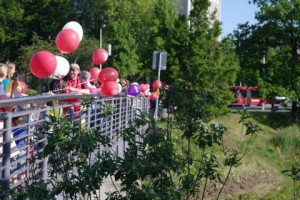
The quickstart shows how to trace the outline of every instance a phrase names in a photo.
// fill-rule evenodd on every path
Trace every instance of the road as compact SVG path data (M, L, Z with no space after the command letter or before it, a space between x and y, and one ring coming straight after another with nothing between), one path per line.
M228 108L235 110L240 110L245 109L250 112L260 111L263 112L290 112L291 108L291 104L290 104L286 107L282 106L279 104L275 104L274 108L272 109L271 105L270 104L267 104L264 106L264 110L262 110L262 106L246 106L245 108L242 106L232 106Z

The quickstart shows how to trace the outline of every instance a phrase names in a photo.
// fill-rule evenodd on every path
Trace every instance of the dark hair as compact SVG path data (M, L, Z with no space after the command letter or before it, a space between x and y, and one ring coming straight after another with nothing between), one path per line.
M17 122L21 117L22 119L22 116L16 116L18 117L13 117L12 120L13 123Z
M14 79L19 78L19 73L17 72L15 72L13 76L11 78L12 80L16 80Z

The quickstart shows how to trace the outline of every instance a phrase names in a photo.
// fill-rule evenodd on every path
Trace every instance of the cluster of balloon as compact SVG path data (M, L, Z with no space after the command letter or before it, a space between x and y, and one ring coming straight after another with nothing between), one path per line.
M30 62L30 67L31 71L36 77L41 78L45 78L49 77L53 79L60 79L67 75L69 71L70 67L69 62L64 58L60 56L54 56L51 52L43 50L44 51L40 51L33 55ZM57 34L56 39L56 45L59 51L66 54L76 51L82 39L83 35L83 30L80 24L74 21L71 21L64 25L63 29Z
M16 90L18 93L27 94L28 90L26 83L22 81L18 81L18 85L16 89ZM9 93L13 92L12 91L12 86L14 81L10 81L8 85L7 86L6 91Z
M108 58L108 53L105 49L101 48L98 49L94 51L92 56L92 60L95 65L100 65L106 62Z
M141 90L140 85L137 83L132 83L127 89L128 94L134 96L138 96L136 95L140 94Z
M56 58L51 52L43 50L43 51L36 52L31 59L30 64L30 68L32 73L39 78L46 78L53 74L55 71L57 67L57 62Z
M68 74L70 69L70 65L68 61L68 60L63 57L59 56L55 56L55 57L57 61L57 66L55 71L54 72L49 78L56 79L60 79L67 75Z
M155 80L152 85L154 90L156 91L152 93L149 98L152 99L156 99L159 95L159 88L161 88L162 84L160 80Z
M98 79L102 84L101 85L101 92L106 96L111 97L117 95L119 92L119 87L117 82L118 78L118 73L114 68L110 67L107 67L102 70L101 70L99 74Z
M83 30L80 24L74 21L71 21L64 25L63 29L57 34L56 39L56 46L62 54L63 53L68 54L73 52L76 51L82 39L83 35Z

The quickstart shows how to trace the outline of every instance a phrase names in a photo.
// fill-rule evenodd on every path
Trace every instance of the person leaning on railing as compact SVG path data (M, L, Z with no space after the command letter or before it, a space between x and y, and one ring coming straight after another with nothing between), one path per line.
M6 62L7 70L7 76L2 82L4 85L5 94L7 92L6 89L11 80L12 79L15 72L15 63L13 63L8 61Z
M13 160L12 161L22 160L20 161L19 161L15 164L11 166L11 173L12 173L18 170L22 170L21 171L18 175L13 176L12 181L14 184L18 181L16 180L22 180L24 179L26 175L25 173L26 171L27 161L26 159L20 160L23 158L27 156L27 150L28 148L26 147L28 143L27 137L25 136L28 136L27 130L22 127L17 127L19 126L23 123L23 119L22 116L17 116L19 117L14 117L12 120L12 126L16 128L12 128L13 138L17 138L19 139L15 139L15 142L17 147L19 151L19 154L11 159ZM31 152L33 151L32 149Z
M18 81L14 81L12 85L12 92L10 93L6 93L5 89L5 85L3 84L3 80L6 78L7 74L7 66L5 64L1 63L0 64L0 98L11 98L15 97L15 92L17 88L18 84ZM7 106L9 107L1 108L0 107L0 112L6 112L11 111L16 107L14 106Z
M96 86L91 84L90 82L90 78L91 76L90 72L86 71L83 71L80 77L81 78L82 86L83 89L87 89L91 92L89 93L100 93L101 91L101 89L96 87Z
M56 80L51 83L50 87L53 93L63 93L70 94L74 93L81 94L90 94L90 90L88 89L83 89L82 87L82 83L79 76L78 75L80 71L80 68L78 64L74 63L70 65L70 70L68 75L62 79L60 80ZM63 100L60 102L65 103L73 103L74 112L75 111L79 111L80 109L80 103L78 103L78 99L66 99L68 100ZM64 114L68 112L69 110L68 108L64 108Z

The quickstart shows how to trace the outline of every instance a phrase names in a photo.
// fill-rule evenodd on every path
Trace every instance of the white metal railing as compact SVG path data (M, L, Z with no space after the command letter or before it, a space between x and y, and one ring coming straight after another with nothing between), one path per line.
M31 157L39 152L47 139L42 135L34 135L39 126L43 126L43 122L48 121L48 115L54 115L72 121L78 121L81 125L89 128L98 129L100 133L109 136L113 143L112 151L119 156L123 157L125 149L125 144L123 140L118 137L118 133L128 127L128 122L135 120L139 111L145 112L149 112L149 100L144 97L129 97L124 94L116 97L109 98L98 95L87 95L93 99L89 104L89 106L83 107L81 103L83 96L78 94L61 94L53 96L45 95L41 95L7 99L0 99L0 108L15 105L17 107L15 112L0 113L0 178L4 186L4 191L17 187L25 181L19 180L15 181L15 177L22 174L29 180L37 177L44 179L48 179L47 166L47 159L36 160L34 163L39 172L39 176L32 177ZM104 107L109 104L113 109L112 115L101 117L103 112ZM14 133L17 128L25 129L27 133L14 137ZM16 126L11 122L16 117L23 118L23 123ZM19 148L15 145L18 140L28 141L23 147ZM80 101L74 103L64 102L71 99ZM22 168L16 167L22 163L26 166ZM141 131L145 131L147 127L141 127ZM30 105L25 111L25 105ZM19 156L22 151L25 155Z

